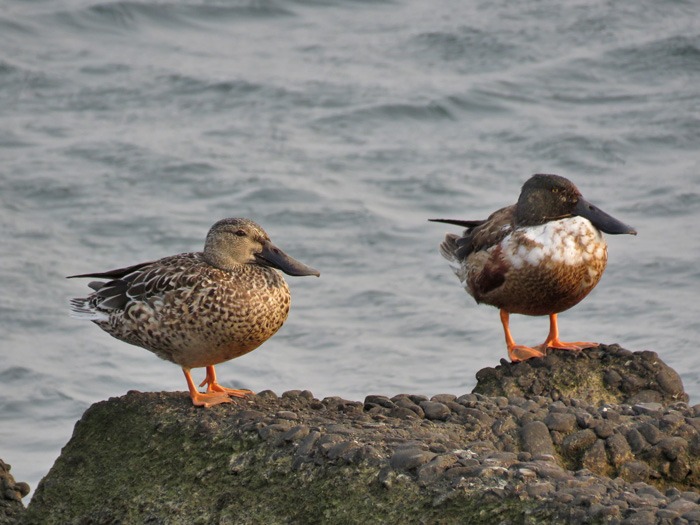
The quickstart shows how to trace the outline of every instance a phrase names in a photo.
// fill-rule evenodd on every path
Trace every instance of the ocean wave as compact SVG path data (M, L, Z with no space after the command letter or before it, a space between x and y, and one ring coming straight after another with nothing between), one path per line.
M253 1L217 3L207 2L174 4L176 3L120 1L94 3L77 9L58 11L51 15L61 23L82 31L106 31L112 33L135 31L142 28L163 27L193 27L201 23L219 22L229 20L239 20L243 18L268 18L294 15L291 11L280 3L269 0L257 0Z

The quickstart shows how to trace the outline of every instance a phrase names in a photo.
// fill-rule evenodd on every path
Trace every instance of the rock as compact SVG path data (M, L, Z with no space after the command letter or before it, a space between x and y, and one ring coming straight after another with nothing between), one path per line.
M658 443L662 440L664 436L662 432L653 424L650 422L640 425L637 430L644 438L646 442L652 445L656 445Z
M606 475L611 471L606 452L605 442L598 438L593 445L589 449L585 451L581 460L581 466L593 472L600 475Z
M650 479L652 470L648 464L640 461L632 461L622 465L619 470L619 476L630 482L647 481Z
M568 434L572 432L577 427L577 419L575 415L570 413L554 413L550 412L547 416L544 421L549 430L556 431Z
M390 409L395 407L395 403L388 398L389 397L378 395L369 395L365 397L364 405L366 410L370 409L373 406L379 406Z
M568 436L564 440L562 444L563 453L569 458L573 460L577 459L591 446L597 441L597 435L590 429L585 429Z
M0 525L9 525L17 522L24 513L25 509L21 499L29 493L30 489L28 484L24 482L16 482L11 473L10 475L11 466L0 459Z
M596 404L607 403L611 404L656 402L666 405L678 401L688 402L688 397L683 388L680 376L659 359L655 352L630 352L613 345L600 345L600 347L578 352L551 349L545 358L512 363L503 360L500 366L481 370L476 374L477 384L473 392L491 396L528 397L547 395L551 400L555 391L557 399L571 398Z
M623 464L633 460L633 456L632 451L627 441L619 432L606 439L606 446L610 460L612 466L617 469Z
M377 508L388 523L463 523L468 515L470 523L637 523L633 520L684 523L700 515L700 407L688 407L681 395L668 395L676 380L654 352L632 353L613 345L581 353L559 352L522 364L504 363L479 374L480 381L503 380L503 392L494 397L481 392L462 394L367 396L363 403L330 396L319 402L310 391L294 390L278 396L270 391L209 409L194 408L185 393L132 393L94 405L86 411L53 468L41 482L21 521L26 524L101 523L256 523L377 522ZM21 505L16 496L27 487L11 482L10 504ZM630 399L640 395L657 399L619 405L614 399ZM619 367L621 360L629 364L628 372ZM0 512L6 507L8 499L0 501Z
M422 401L419 405L423 411L427 419L434 420L438 420L443 421L447 419L451 414L449 407L442 403L437 401Z
M390 458L390 463L391 467L397 470L409 470L414 469L434 458L437 454L417 448L409 448L396 451Z
M533 455L548 454L554 454L554 447L547 426L542 422L536 420L525 425L521 430L520 435L522 442L522 448Z

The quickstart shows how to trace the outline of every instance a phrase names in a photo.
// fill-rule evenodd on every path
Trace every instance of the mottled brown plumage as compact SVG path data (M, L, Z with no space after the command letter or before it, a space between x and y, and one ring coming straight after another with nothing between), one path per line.
M565 178L554 175L534 175L524 185L517 203L494 212L486 220L468 221L438 219L434 221L467 227L462 236L448 234L439 249L448 261L468 292L479 303L485 303L500 308L510 358L514 361L541 356L546 347L579 349L596 343L565 343L558 339L557 314L572 307L582 300L599 282L607 263L607 246L600 231L616 234L637 232L587 202L575 186ZM510 313L533 315L548 315L550 319L550 332L544 344L537 349L515 344L510 334L508 323Z
M255 349L277 332L287 318L290 306L290 294L287 284L277 268L291 275L318 275L317 271L292 259L271 243L269 237L259 225L247 219L225 219L215 224L209 232L203 252L185 253L108 272L71 276L109 279L105 282L90 282L93 294L70 301L74 317L90 319L106 332L120 340L149 350L161 358L180 365L185 374L194 404L207 406L229 401L229 396L242 396L246 391L227 389L217 384L213 366L237 357ZM197 393L188 370L206 366L208 394Z

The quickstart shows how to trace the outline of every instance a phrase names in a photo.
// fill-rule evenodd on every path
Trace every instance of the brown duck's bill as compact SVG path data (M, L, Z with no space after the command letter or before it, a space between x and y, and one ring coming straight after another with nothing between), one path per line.
M581 197L573 211L573 215L580 216L587 219L597 228L605 233L612 234L626 234L637 235L637 231L631 227L625 224L604 212Z
M258 264L278 269L291 276L306 276L308 275L321 276L319 271L296 260L285 253L269 241L263 244L263 250L255 255Z

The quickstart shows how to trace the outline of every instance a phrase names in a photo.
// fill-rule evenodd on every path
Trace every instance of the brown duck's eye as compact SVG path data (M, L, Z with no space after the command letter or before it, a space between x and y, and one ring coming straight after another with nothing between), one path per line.
M560 191L559 190L558 188L552 188L552 193L556 194Z
M245 231L240 229L236 231L235 234L236 235L240 237L243 237L247 235Z

